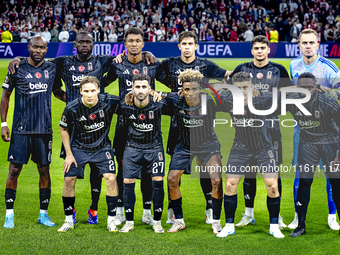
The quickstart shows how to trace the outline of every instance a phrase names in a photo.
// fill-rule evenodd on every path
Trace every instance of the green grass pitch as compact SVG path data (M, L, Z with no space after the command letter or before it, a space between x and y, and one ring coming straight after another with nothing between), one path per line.
M205 201L199 184L199 180L193 176L183 176L181 190L183 197L183 210L187 229L175 234L166 233L162 234L155 234L151 226L147 226L141 222L142 212L142 201L138 180L136 187L137 202L135 208L135 230L127 234L119 233L109 233L106 228L107 209L105 199L105 184L103 184L101 198L99 204L99 225L87 225L87 213L90 203L89 167L85 170L86 179L77 181L76 188L76 195L77 223L74 230L64 233L58 233L57 229L63 224L64 218L62 199L63 175L62 166L63 162L59 157L61 142L59 127L59 120L65 105L52 96L53 134L53 158L51 166L52 190L52 196L49 208L49 214L57 227L46 227L37 223L39 211L38 173L34 162L24 166L18 182L17 197L15 204L15 229L6 229L2 227L5 216L5 203L3 198L8 170L7 154L9 144L1 141L0 148L0 254L135 254L139 253L150 254L291 254L313 253L314 254L337 253L340 243L340 237L338 232L329 229L327 223L328 211L326 193L326 182L322 173L317 174L313 182L307 221L307 235L296 239L287 237L292 230L285 229L282 231L286 238L278 240L268 235L269 223L269 217L266 204L266 193L263 181L259 178L257 184L257 194L255 202L255 225L240 228L236 228L236 235L221 239L217 238L211 231L211 225L205 224ZM293 190L293 173L283 174L283 192L281 206L281 214L287 226L293 219L294 213ZM225 166L235 131L228 125L219 125L216 130L222 145L223 162ZM282 128L284 161L284 166L289 166L291 161L293 148L292 142L293 136L293 128ZM231 71L239 64L252 59L212 59L220 66ZM235 222L241 219L244 206L242 184L238 188L238 205ZM169 126L169 117L163 117L162 123L163 139L166 145ZM5 78L8 60L0 60L0 82ZM14 94L11 99L8 117L8 121L10 128L13 116ZM168 229L170 225L165 224L167 208L167 197L166 195L162 222L164 229ZM107 87L107 92L118 95L117 82ZM289 70L290 59L271 59L282 64ZM166 87L157 82L156 89L162 91L169 91ZM115 120L114 118L110 135L111 140L114 134ZM230 119L229 114L219 114L218 118ZM167 155L166 160L166 173L171 159ZM225 224L224 213L222 208L221 224ZM339 67L340 61L334 61ZM225 183L223 179L223 190Z

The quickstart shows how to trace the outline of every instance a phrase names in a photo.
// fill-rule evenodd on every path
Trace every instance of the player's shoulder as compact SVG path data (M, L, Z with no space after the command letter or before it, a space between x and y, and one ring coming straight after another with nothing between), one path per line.
M81 98L77 98L73 100L66 104L66 109L69 111L76 111L76 110L82 103L80 99Z
M272 66L270 67L277 68L280 72L285 71L287 72L287 69L281 64L274 62L269 61L269 64Z
M292 59L290 63L291 65L302 64L303 62L303 56L298 56L300 57L296 57Z
M166 64L170 63L177 62L180 60L180 57L171 57L164 59L161 63L161 64L165 64L166 62Z
M43 65L49 67L55 67L58 65L52 61L46 60L45 59Z
M332 70L337 73L338 71L339 73L339 69L334 62L322 56L319 56L318 58L318 62L322 64Z

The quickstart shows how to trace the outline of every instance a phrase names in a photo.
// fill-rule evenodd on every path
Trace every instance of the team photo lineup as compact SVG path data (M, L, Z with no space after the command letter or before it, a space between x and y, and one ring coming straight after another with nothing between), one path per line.
M54 168L52 160L52 96L66 103L60 121L60 130L54 130L62 138L53 142L60 143L60 157L64 159L63 167L64 181L62 194L65 222L54 229L59 232L70 232L83 222L77 222L77 211L76 188L77 179L84 179L87 174L86 165L90 166L91 201L88 212L88 224L98 224L98 204L101 193L105 193L107 208L107 228L109 232L127 233L135 229L135 210L142 210L136 207L136 180L140 180L143 209L142 222L151 226L155 233L190 231L186 225L187 221L181 191L190 188L180 184L182 175L190 175L194 168L199 170L199 181L205 202L204 215L216 237L223 238L236 234L236 228L255 224L254 209L257 176L262 176L267 194L267 207L269 215L269 234L275 238L285 238L281 230L287 228L291 229L290 237L298 237L306 234L307 209L311 196L311 187L317 166L321 168L327 180L326 186L329 212L327 223L330 229L340 231L337 218L340 208L340 165L339 144L340 112L339 100L340 73L338 67L331 61L317 54L318 34L312 29L303 29L298 37L299 47L303 56L290 60L290 75L284 66L269 60L270 42L264 35L255 36L250 43L253 60L236 66L231 70L225 70L210 60L195 56L198 45L198 36L190 31L182 31L177 38L181 56L174 56L160 61L150 52L143 51L144 43L144 32L136 27L131 27L125 32L124 45L127 51L117 56L93 55L94 39L91 33L84 31L77 33L74 45L78 54L46 60L47 42L44 37L37 35L32 37L28 45L29 57L16 57L9 63L7 75L2 85L1 112L1 136L3 141L9 143L8 157L9 169L5 191L6 214L3 224L3 228L16 228L14 207L19 176L29 160L35 162L39 175L39 189L40 211L37 222L50 228L56 225L47 213L51 197L50 165ZM294 188L294 220L289 224L285 224L280 212L283 179L279 169L283 163L281 130L283 126L278 119L282 112L290 112L295 122L293 142L294 148L291 165L295 170ZM222 155L221 148L222 141L215 132L217 112L229 113L235 133L229 155ZM241 220L235 223L235 214L238 203L237 189L242 178L245 211ZM162 135L161 126L162 115L170 116L169 137ZM107 86L115 86L118 79L119 95L105 93ZM156 80L168 87L171 92L156 91L155 84ZM235 111L235 103L244 105L241 113ZM12 125L7 117L10 110L14 113ZM114 137L109 137L110 127L115 125ZM276 110L264 115L258 112L271 110L274 104ZM9 107L10 97L14 102L14 110ZM165 162L166 152L171 158L170 162ZM102 178L106 186L106 194L102 188ZM227 164L223 166L222 157L227 158ZM53 197L52 202L59 203L58 198ZM167 221L162 219L163 210ZM116 114L116 124L112 120Z

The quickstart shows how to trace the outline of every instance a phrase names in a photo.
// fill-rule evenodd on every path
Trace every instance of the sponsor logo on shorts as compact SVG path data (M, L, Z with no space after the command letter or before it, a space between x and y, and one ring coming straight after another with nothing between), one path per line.
M163 160L163 156L162 152L159 152L158 154L158 158L161 162Z
M49 141L48 148L50 150L52 150L52 141Z
M14 159L13 155L11 155L10 154L9 159Z
M269 149L268 154L270 158L274 158L274 155L272 150L270 150Z

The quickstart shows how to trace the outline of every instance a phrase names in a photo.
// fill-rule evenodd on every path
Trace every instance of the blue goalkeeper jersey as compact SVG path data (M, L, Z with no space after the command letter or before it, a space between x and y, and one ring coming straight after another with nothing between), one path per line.
M295 58L291 61L290 66L290 71L293 84L297 86L297 81L300 74L307 72L312 73L317 79L317 83L326 87L339 89L340 83L340 75L339 68L331 61L319 55L316 59L311 65L307 66L304 62L302 57Z

